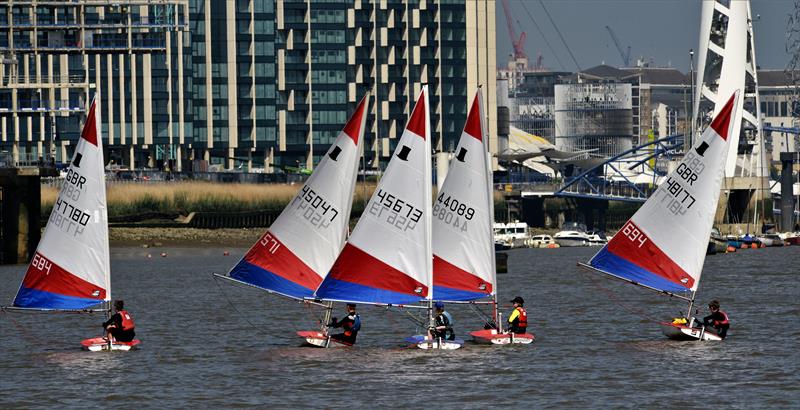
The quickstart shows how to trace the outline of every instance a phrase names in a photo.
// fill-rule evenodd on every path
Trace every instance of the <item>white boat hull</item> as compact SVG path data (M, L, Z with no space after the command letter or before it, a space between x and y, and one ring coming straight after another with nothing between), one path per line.
M713 331L705 330L701 328L694 328L687 326L674 324L665 322L661 324L663 334L672 340L697 341L701 340L706 341L720 341L724 340Z
M406 339L419 349L428 350L455 350L461 348L465 341L458 339L453 340L435 339L432 340L422 335L415 335Z
M589 242L587 239L569 238L555 238L555 242L561 247L578 247L589 246Z
M81 343L84 349L92 352L109 351L129 351L136 348L141 343L139 339L128 342L122 342L114 341L110 343L101 337L95 337L97 338L84 339Z
M303 345L309 347L326 348L345 347L352 346L332 338L319 331L298 331L297 335L303 339L304 343Z
M490 329L486 330L483 330L472 332L471 333L475 342L481 344L501 345L518 344L531 344L535 339L534 335L529 333L520 334L508 333L498 333L496 329Z

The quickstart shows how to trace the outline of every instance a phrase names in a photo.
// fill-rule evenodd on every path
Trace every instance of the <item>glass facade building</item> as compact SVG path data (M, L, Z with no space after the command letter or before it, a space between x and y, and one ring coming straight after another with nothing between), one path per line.
M392 151L422 84L429 84L433 143L439 150L452 149L460 136L469 100L479 84L483 84L491 146L496 149L494 0L173 0L147 0L100 3L93 1L52 2L11 0L0 5L0 130L2 150L13 150L17 156L46 156L53 145L57 161L67 161L77 138L88 98L100 91L103 126L111 159L122 166L135 168L165 166L178 170L203 170L210 164L223 168L264 167L267 172L286 166L312 168L344 125L347 118L366 91L371 93L365 150L368 167L381 167Z

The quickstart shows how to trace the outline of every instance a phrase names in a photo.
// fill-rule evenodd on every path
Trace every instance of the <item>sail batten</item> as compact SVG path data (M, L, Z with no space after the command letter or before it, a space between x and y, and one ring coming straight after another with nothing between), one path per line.
M731 132L735 132L730 125L733 118L733 110L740 95L736 92L675 169L614 237L590 260L589 265L595 269L633 283L668 293L696 291L702 272L706 249L718 203Z
M229 272L228 276L234 279L268 291L298 299L310 297L322 282L345 243L362 145L369 94L361 100L345 126L306 182L272 225Z
M46 227L13 303L13 307L47 310L83 310L110 300L110 269L104 165L100 124L99 94L95 96L89 107L86 120L65 178L50 215Z
M431 164L430 127L427 86L423 86L403 133L398 142L392 158L342 252L315 294L320 300L389 305L407 305L431 299L432 263L431 244Z

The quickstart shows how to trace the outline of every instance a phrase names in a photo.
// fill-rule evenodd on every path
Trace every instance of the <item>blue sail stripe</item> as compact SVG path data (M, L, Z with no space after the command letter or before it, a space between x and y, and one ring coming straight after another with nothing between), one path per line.
M424 298L420 296L386 290L353 283L331 278L329 275L317 291L317 297L324 299L369 303L388 304L412 304L420 302Z
M440 286L434 286L433 297L435 300L450 301L472 301L490 296L486 293L469 291L446 287Z
M252 285L261 288L297 298L312 297L314 290L305 287L282 277L270 271L264 269L243 259L229 273L230 277Z
M52 309L76 310L85 309L95 306L103 302L103 299L98 299L84 298L58 294L41 290L29 288L22 286L15 298L13 304L14 307L27 308Z
M601 270L635 282L644 285L657 289L670 292L685 292L689 290L688 288L672 282L654 273L640 267L609 251L605 246L590 262L591 266Z

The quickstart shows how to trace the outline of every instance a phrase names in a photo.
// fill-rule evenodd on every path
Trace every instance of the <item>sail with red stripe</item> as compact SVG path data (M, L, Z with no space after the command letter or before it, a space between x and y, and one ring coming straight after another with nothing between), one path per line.
M644 204L609 242L589 263L591 267L625 280L657 290L671 293L695 291L699 283L710 233L717 208L731 133L736 132L731 125L734 117L733 111L740 93L736 92L675 169Z
M317 297L326 300L381 304L412 304L431 297L432 263L431 242L431 150L427 86L423 86L409 120L382 178L341 254L316 293Z
M362 145L369 96L367 95L360 102L344 128L301 189L268 230L229 273L230 278L276 293L295 298L310 297L325 277L342 249L346 237Z
M54 205L43 234L13 303L13 307L46 310L75 310L86 309L110 300L110 270L105 179L100 118L99 99L96 95L89 109L86 121L62 186Z
M471 301L495 294L494 247L492 229L492 179L485 134L482 94L480 88L476 93L446 178L435 199L432 211L433 241L433 279L435 299L447 301Z

